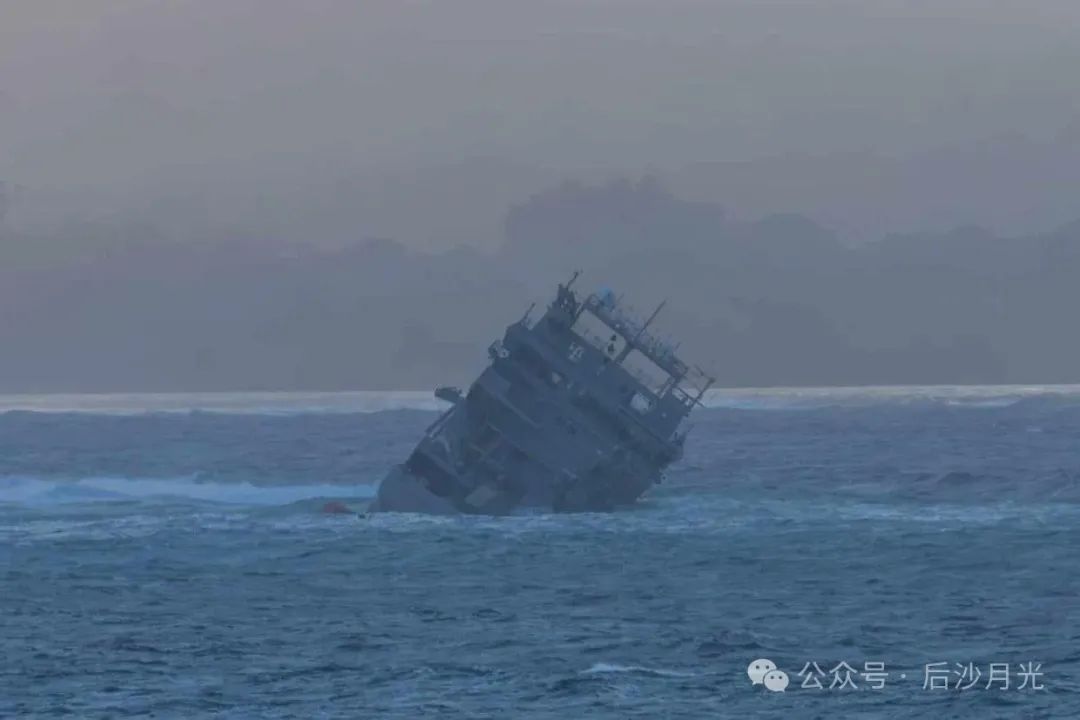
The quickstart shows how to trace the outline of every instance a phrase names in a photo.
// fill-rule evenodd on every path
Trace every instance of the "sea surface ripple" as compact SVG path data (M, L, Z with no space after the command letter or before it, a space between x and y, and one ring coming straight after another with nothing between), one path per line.
M795 718L1080 718L1080 389L1026 387L740 391L713 394L694 420L685 458L637 507L609 514L531 514L502 518L324 514L321 507L331 497L361 511L385 469L405 457L438 408L426 396L403 394L34 397L0 397L0 717L317 718ZM772 660L792 681L785 693L751 685L746 666L758 657ZM946 663L949 689L924 689L930 663ZM886 686L873 690L861 675L867 662L885 663ZM1010 667L1010 688L985 687L991 664ZM828 687L842 661L855 669L855 688ZM814 662L825 672L823 689L802 687ZM953 689L970 665L983 675L970 689Z

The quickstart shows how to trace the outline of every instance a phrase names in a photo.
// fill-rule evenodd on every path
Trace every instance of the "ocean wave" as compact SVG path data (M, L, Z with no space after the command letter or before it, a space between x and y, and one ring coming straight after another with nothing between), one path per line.
M188 414L196 412L241 415L352 414L404 410L442 411L448 404L438 399L429 391L350 391L344 392L175 393L4 395L0 395L0 414L18 412L62 414L82 414L124 416L154 414Z
M28 477L0 477L0 504L32 505L36 506L88 502L118 502L136 500L180 500L248 506L280 506L318 498L343 498L368 499L373 496L374 487L366 485L307 484L293 485L257 485L246 482L227 483L203 482L194 477L168 478L132 478L92 477L69 480L57 480Z
M701 403L707 408L754 410L808 410L838 407L865 407L881 405L919 405L993 409L1008 407L1031 401L1080 402L1080 385L1001 385L997 386L874 386L856 387L715 389L708 392Z
M624 665L600 662L593 665L580 673L586 675L609 674L633 674L677 678L685 678L696 677L697 673L692 673L662 668L653 668L637 665Z
M0 395L0 414L18 412L63 414L126 415L204 413L244 415L362 414L399 410L440 412L448 406L429 391L403 391L197 393ZM901 404L930 404L978 408L1001 408L1032 399L1080 400L1080 385L1004 385L1000 386L895 386L713 389L707 392L702 401L705 408L756 410L790 410Z

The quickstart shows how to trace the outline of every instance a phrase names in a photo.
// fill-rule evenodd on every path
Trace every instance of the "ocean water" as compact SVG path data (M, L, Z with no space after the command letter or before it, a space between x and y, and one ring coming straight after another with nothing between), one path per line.
M317 718L1075 718L1080 712L1080 388L1025 387L738 391L712 393L694 421L685 459L635 508L609 514L533 514L504 518L334 515L320 511L329 498L362 510L385 469L406 455L439 406L427 393L0 397L0 717ZM787 677L753 684L747 665L767 659Z

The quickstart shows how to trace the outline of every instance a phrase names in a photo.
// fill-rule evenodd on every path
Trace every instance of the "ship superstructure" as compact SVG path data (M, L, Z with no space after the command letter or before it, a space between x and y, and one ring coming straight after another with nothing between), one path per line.
M556 297L540 318L532 320L531 309L488 348L490 363L463 396L456 388L439 388L435 394L452 405L429 427L411 455L384 478L371 509L377 511L504 514L525 506L566 512L607 510L633 502L662 477L663 469L682 455L686 432L684 421L714 381L678 358L674 347L648 332L663 303L642 323L608 290L580 298L572 287L579 274L558 287Z

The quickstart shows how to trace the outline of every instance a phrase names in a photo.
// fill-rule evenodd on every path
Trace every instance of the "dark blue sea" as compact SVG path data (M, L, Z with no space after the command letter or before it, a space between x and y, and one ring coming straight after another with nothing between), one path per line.
M1080 718L1080 389L1034 387L718 392L696 416L684 460L635 508L609 514L537 514L500 518L328 514L321 511L329 498L361 511L384 471L406 456L439 407L425 394L0 397L0 717L23 718ZM754 685L747 667L760 659L776 667L771 678Z

